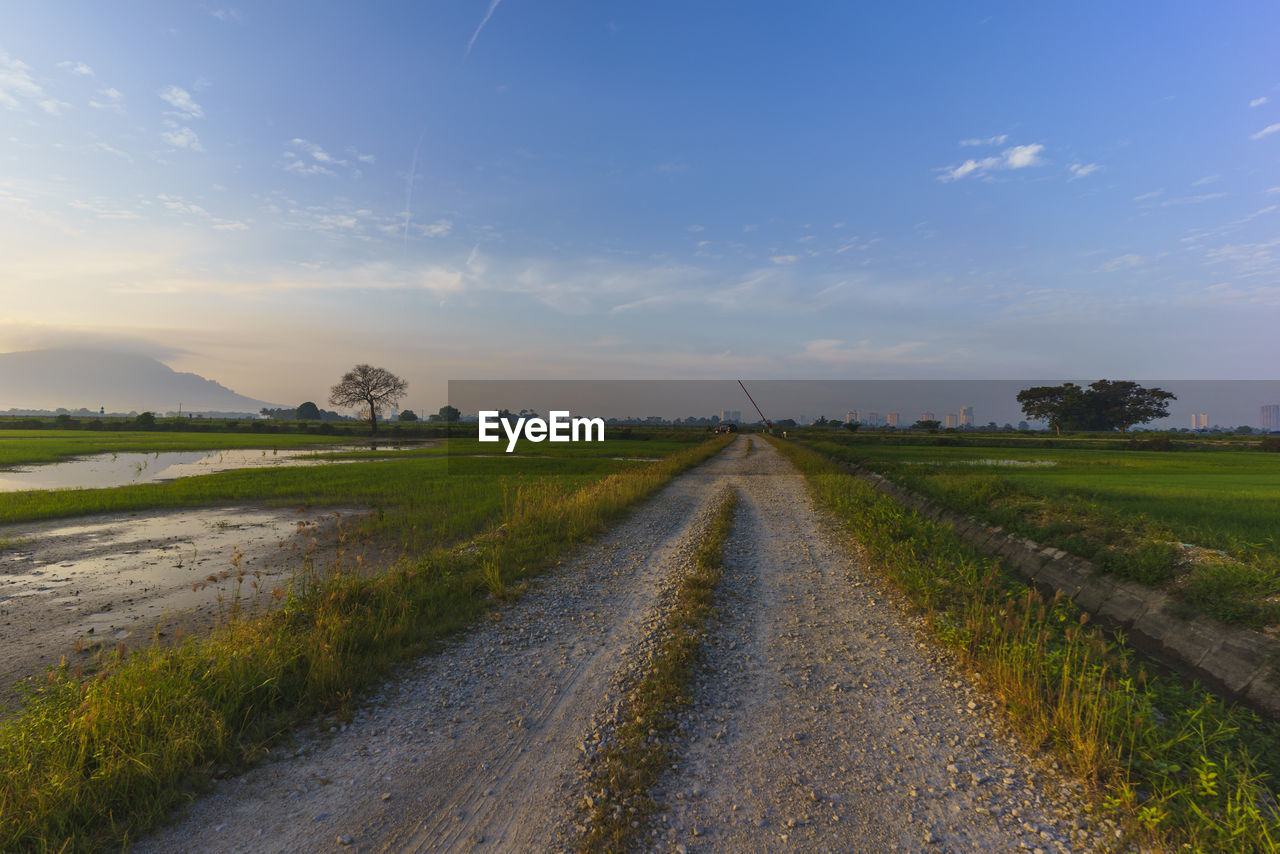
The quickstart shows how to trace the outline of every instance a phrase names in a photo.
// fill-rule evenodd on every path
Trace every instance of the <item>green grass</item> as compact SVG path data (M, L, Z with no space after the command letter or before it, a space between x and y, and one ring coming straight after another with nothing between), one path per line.
M154 431L6 430L0 433L0 467L53 462L73 457L104 453L183 451L239 449L299 449L322 448L326 445L349 444L360 441L351 437L319 436L294 434L218 433L173 433Z
M693 569L680 583L673 606L660 630L662 641L643 674L623 698L616 725L605 748L596 757L587 786L592 801L583 807L588 830L579 842L579 850L586 852L615 852L637 848L657 807L650 791L674 759L672 739L676 734L678 711L689 702L688 688L701 659L703 640L713 613L714 592L723 572L723 549L733 525L739 495L731 490L719 499L710 523L700 536L695 552Z
M471 476L453 473L435 478L434 489L447 495L404 516L447 539L467 526L443 527L431 518L451 504L480 499L496 509L480 534L454 547L426 547L379 574L308 567L272 613L232 620L207 637L106 656L98 673L87 675L67 666L53 671L16 714L0 723L0 851L86 851L123 847L189 797L215 764L248 762L264 755L283 733L320 712L344 712L358 692L385 677L396 663L429 650L446 634L465 628L491 605L494 591L518 590L523 580L553 564L570 546L600 534L623 513L679 473L724 448L725 439L694 445L657 463L600 465L586 473L562 474L564 465L577 472L583 461L526 461L547 470L514 469L483 459ZM348 486L387 482L388 464L369 464ZM407 462L400 484L409 490L430 460ZM334 484L329 496L355 503ZM360 465L333 467L335 478Z
M1162 452L1068 448L1012 448L882 444L856 440L808 442L819 452L878 471L954 509L1093 560L1112 573L1148 584L1169 586L1187 605L1223 620L1259 626L1280 624L1280 602L1266 600L1280 592L1280 540L1275 519L1280 518L1280 455L1241 450ZM1184 567L1179 542L1220 550L1239 562L1209 559ZM989 461L1014 461L1034 464L1021 467Z
M1092 626L1070 601L1042 598L997 560L975 551L944 524L934 523L901 506L808 448L780 441L777 447L803 470L818 501L832 510L867 552L870 565L882 572L924 612L933 635L960 654L1004 704L1031 742L1055 751L1063 765L1095 787L1096 798L1122 820L1130 844L1209 852L1280 852L1280 812L1276 810L1277 776L1280 772L1280 726L1243 707L1228 705L1201 687L1152 670L1120 642Z

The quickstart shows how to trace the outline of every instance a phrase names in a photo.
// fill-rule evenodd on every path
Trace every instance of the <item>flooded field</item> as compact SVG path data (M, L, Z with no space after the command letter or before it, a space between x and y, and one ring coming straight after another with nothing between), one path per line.
M300 513L289 509L223 508L113 515L31 524L0 526L0 538L14 544L0 553L0 666L0 705L8 705L10 687L20 679L37 673L66 656L69 664L88 664L97 648L149 640L157 630L170 639L180 625L188 634L208 628L232 607L237 565L246 572L238 590L241 607L250 612L270 607L273 589L285 586L307 559L318 566L333 561L339 524L357 517L357 510Z
M407 446L392 444L330 446L321 450L297 450L229 449L214 451L183 451L106 453L58 462L0 470L0 492L78 488L109 488L247 468L335 464L344 461L327 459L319 454L360 450L396 450ZM430 444L423 442L411 447L424 447Z

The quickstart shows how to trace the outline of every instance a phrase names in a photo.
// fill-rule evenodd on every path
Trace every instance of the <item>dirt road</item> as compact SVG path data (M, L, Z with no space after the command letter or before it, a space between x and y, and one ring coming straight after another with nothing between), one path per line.
M741 438L720 456L675 481L609 535L581 552L484 625L385 688L349 725L303 734L284 757L222 783L178 822L140 842L135 851L552 851L573 842L584 773L597 747L592 735L608 717L660 621L665 595L690 565L691 545L709 517L712 499L731 486L743 499L727 552L719 619L709 639L709 664L686 716L676 764L658 793L664 810L648 842L657 851L1089 850L1098 840L1075 827L1069 792L1046 777L986 713L990 705L921 638L899 604L859 570L813 508L800 475L765 442Z

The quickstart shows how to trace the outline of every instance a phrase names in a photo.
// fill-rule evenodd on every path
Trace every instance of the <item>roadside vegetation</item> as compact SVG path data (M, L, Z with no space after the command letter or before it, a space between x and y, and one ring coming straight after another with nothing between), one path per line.
M1198 611L1223 621L1258 627L1280 625L1280 539L1275 521L1280 517L1280 456L1239 449L1165 451L1068 447L982 446L935 444L897 444L871 437L807 440L807 444L823 454L876 471L951 508L1045 544L1092 560L1109 573L1171 591L1188 611Z
M302 564L290 588L271 591L279 606L266 615L231 619L207 637L104 655L99 669L87 673L69 665L53 670L16 713L0 723L0 851L88 851L125 845L191 795L218 765L232 766L264 757L286 732L320 713L346 714L360 691L386 677L397 663L432 649L445 635L467 627L497 599L517 595L525 580L552 565L570 546L598 535L635 503L651 495L671 478L721 450L730 439L698 437L657 463L570 459L477 459L467 462L424 459L311 468L230 472L142 487L69 491L38 499L52 504L27 504L27 519L70 512L57 496L98 493L99 510L243 500L355 504L376 507L366 535L400 538L406 555L382 572L359 571L338 559L329 567Z
M1100 803L1120 819L1127 844L1211 852L1274 852L1280 849L1280 809L1276 800L1280 770L1280 726L1243 707L1229 705L1199 686L1168 675L1138 657L1117 638L1089 624L1087 617L1065 598L1045 599L994 558L978 553L946 525L932 522L894 502L815 451L792 442L774 442L805 474L818 501L836 514L870 561L923 612L930 630L943 644L955 650L1004 705L1031 743L1051 749L1065 767L1091 784Z
M650 791L674 759L671 738L676 731L678 711L689 702L689 687L701 659L704 636L713 614L714 591L723 573L723 547L732 529L738 501L737 491L726 492L718 501L712 519L700 537L694 553L694 567L679 584L671 610L659 631L661 640L644 673L622 700L617 722L605 749L597 756L587 785L589 801L584 805L587 830L578 847L583 852L615 852L633 849L643 839L656 806Z

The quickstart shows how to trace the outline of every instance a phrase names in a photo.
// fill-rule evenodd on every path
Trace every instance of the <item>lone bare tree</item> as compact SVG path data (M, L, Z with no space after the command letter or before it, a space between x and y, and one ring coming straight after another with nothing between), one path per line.
M396 405L406 392L407 382L384 369L361 363L346 373L338 384L332 387L329 400L331 404L346 407L368 406L372 433L376 435L378 413L385 408Z

